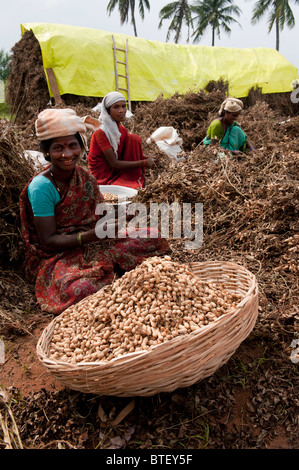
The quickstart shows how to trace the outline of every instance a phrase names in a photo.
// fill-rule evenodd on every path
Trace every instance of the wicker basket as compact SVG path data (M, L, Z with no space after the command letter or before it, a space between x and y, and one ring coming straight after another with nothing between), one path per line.
M258 314L258 289L255 276L242 266L227 262L204 262L192 263L191 267L194 273L206 281L223 283L226 288L244 295L243 299L233 311L225 315L220 316L217 320L189 334L184 335L153 347L149 350L127 354L106 362L91 362L72 364L48 359L50 341L52 336L56 320L55 318L44 330L37 344L37 355L49 372L60 382L68 388L86 393L124 397L137 396L149 396L162 392L171 392L179 388L189 386L211 375L231 357L244 339L249 335L256 322Z

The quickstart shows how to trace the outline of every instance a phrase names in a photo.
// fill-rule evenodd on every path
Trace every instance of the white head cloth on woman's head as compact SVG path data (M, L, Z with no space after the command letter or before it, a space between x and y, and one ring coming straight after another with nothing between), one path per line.
M109 92L103 99L101 105L101 112L99 118L101 124L101 128L105 133L117 157L117 152L118 146L120 139L121 134L120 133L117 125L115 121L111 117L108 112L108 109L114 104L119 101L125 101L126 103L126 98L122 94L118 92Z
M219 113L217 114L221 115L223 111L224 110L232 113L239 112L243 109L243 105L244 106L242 101L236 98L227 98L222 104L219 110Z
M39 113L35 124L36 135L39 141L72 135L80 133L85 149L87 146L86 134L87 130L93 131L97 129L100 124L98 120L90 116L81 117L77 116L74 110L69 108L59 109L53 109L49 108Z

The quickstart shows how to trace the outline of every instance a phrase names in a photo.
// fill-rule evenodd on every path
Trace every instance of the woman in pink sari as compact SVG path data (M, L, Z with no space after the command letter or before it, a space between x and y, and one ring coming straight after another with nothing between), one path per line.
M117 185L135 188L139 188L144 186L144 170L153 166L154 162L153 158L144 156L140 137L135 134L130 134L121 123L126 118L126 99L120 92L110 92L102 100L100 119L101 125L99 129L94 132L91 138L88 160L90 170L100 185Z
M49 163L48 167L30 180L20 195L21 232L25 249L25 272L28 279L35 284L36 298L42 310L56 315L83 298L94 293L107 284L113 282L118 273L132 270L147 257L166 254L169 249L167 241L156 236L151 229L146 229L147 237L128 238L116 239L98 239L96 232L96 225L99 218L96 214L96 208L103 200L96 180L90 173L77 164L86 141L87 120L79 117L71 109L48 109L40 113L35 124L37 137L40 141L41 149Z

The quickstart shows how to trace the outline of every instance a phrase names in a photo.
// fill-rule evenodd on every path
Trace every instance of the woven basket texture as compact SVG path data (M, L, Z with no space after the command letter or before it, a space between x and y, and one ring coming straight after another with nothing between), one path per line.
M182 335L164 343L152 347L148 350L127 354L105 362L91 362L72 364L49 359L50 344L56 322L56 318L45 328L38 342L36 352L40 360L54 378L70 389L92 394L124 397L137 396L149 396L164 392L171 392L179 388L190 386L203 379L210 376L219 368L229 360L239 346L251 332L257 320L258 314L258 288L255 276L242 266L228 262L211 261L190 263L192 271L204 281L221 283L224 287L234 292L241 293L243 297L237 306L228 313L219 317L214 321L186 335Z

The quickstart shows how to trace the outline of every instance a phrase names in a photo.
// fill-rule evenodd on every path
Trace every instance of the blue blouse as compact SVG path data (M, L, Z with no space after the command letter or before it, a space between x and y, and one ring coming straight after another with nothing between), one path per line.
M49 179L42 175L36 175L32 180L28 187L28 196L33 212L34 216L40 217L55 216L55 206L60 200L60 196L57 190L53 184Z

